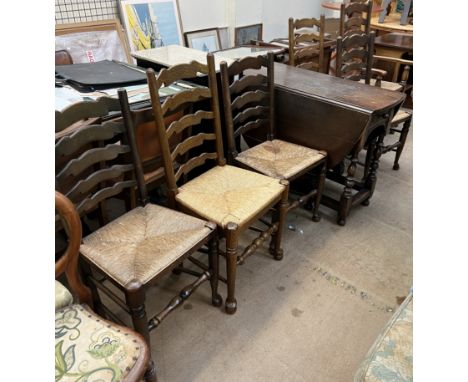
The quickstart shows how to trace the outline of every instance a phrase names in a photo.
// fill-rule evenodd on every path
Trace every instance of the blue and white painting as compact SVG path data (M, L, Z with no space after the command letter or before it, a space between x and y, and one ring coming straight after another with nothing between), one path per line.
M125 26L131 47L131 51L141 50L170 45L182 45L182 37L178 14L177 3L173 0L123 0L122 4Z

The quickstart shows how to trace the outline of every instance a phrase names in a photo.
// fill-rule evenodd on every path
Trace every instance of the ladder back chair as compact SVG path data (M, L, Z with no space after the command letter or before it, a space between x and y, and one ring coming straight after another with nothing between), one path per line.
M119 318L101 302L98 291L105 294L131 316L134 327L150 345L150 331L158 326L167 315L182 304L203 282L209 280L211 285L212 305L221 306L222 300L217 292L218 272L217 232L215 224L149 202L141 162L136 148L134 135L135 115L130 109L126 92L121 89L118 93L124 121L109 121L99 125L90 125L79 129L72 134L57 141L55 148L56 162L67 156L68 162L56 175L56 186L74 203L79 214L83 216L105 200L118 195L125 190L138 191L139 205L84 238L80 250L84 274L93 294L94 307L119 323ZM201 272L195 272L197 279L183 290L160 312L148 320L145 305L146 290L163 276L175 268L183 270L180 265L185 258L201 268ZM208 244L208 266L190 255ZM124 300L113 292L116 288L122 292ZM92 109L94 102L87 102L88 108ZM104 276L104 280L93 275L97 273ZM151 378L156 379L154 368ZM115 287L110 289L109 283ZM186 272L194 274L192 270Z
M270 51L267 56L249 57L234 61L229 67L223 60L220 65L225 122L228 146L228 163L249 169L271 177L291 181L305 174L315 170L316 174L314 178L315 184L311 192L299 198L289 206L288 210L295 208L308 201L313 200L313 220L317 222L321 219L318 212L326 173L326 152L312 149L285 141L276 138L274 107L274 55ZM266 140L259 144L245 150L241 151L239 142L241 137L253 129L267 128ZM246 70L257 70L266 69L266 75L245 73Z
M359 34L351 34L343 38L340 36L337 40L336 76L365 83L366 84L394 91L405 91L407 87L407 78L413 61L383 56L374 56L374 44L375 32L370 32L368 35L363 33ZM396 152L393 170L399 170L399 159L403 150L412 120L412 113L409 111L399 110L391 120L389 126L390 133L400 133L400 139L394 144L385 146L383 143L384 136L377 137L375 142L369 144L370 149L369 154L366 158L365 172L369 171L369 165L376 149L380 151L377 155L383 154L390 151ZM390 82L381 80L382 76L387 72L373 68L374 59L378 60L391 62L397 65L405 65L402 81L399 83ZM378 75L377 79L372 78L373 73ZM398 126L403 124L401 130Z
M343 2L340 7L340 23L339 36L343 37L358 33L370 34L370 25L372 14L372 10L373 2L371 1L354 0L350 2Z
M62 220L68 236L68 244L64 254L55 264L55 278L59 278L64 273L71 292L56 279L55 286L55 381L95 380L114 382L118 381L137 382L141 381L150 363L150 350L143 337L139 334L125 327L116 325L95 314L91 309L93 304L90 290L82 283L78 271L78 260L82 234L80 218L72 202L62 194L55 191L55 205L57 216ZM79 303L73 303L72 291Z
M369 85L381 87L388 90L397 91L401 91L402 87L400 84L381 80L387 73L386 71L379 69L373 67L374 53L374 48L375 32L371 31L369 34L361 33L350 34L344 37L340 36L337 38L336 61L335 76L361 82Z
M288 32L289 56L289 65L309 70L325 73L324 62L324 42L325 20L325 16L321 14L320 19L312 18L294 19L289 17Z
M392 134L396 133L399 134L399 139L392 144L384 145L382 148L382 154L389 152L395 152L394 164L393 165L393 170L398 170L400 167L399 160L403 151L412 121L412 111L399 109L391 120L389 128L389 133ZM398 68L403 65L402 75L399 84L402 88L398 91L404 92L412 90L412 85L407 84L410 71L414 61L410 60L393 57L374 55L374 62L383 61L388 62L394 65L394 73L398 74Z
M281 241L287 206L288 190L288 181L279 180L250 171L227 165L223 154L218 93L213 54L207 54L207 65L193 61L188 64L180 64L167 69L162 69L156 77L152 69L147 70L148 80L154 113L162 150L168 186L169 200L172 207L216 222L219 231L226 239L227 295L225 309L228 314L234 314L237 308L237 302L235 298L235 285L237 265L242 263L264 241L271 236L270 251L278 261L283 257ZM208 86L189 90L170 96L161 104L158 91L162 86L168 86L176 80L195 78L197 73L208 74ZM256 229L261 235L238 256L238 243L240 234L269 211L275 207L271 224L267 222L267 230ZM188 114L168 125L164 124L164 117L173 110L182 109L188 110ZM187 132L186 139L171 149L169 140L176 132ZM180 185L195 170L204 172ZM214 166L207 170L210 160ZM200 127L205 130L199 132Z

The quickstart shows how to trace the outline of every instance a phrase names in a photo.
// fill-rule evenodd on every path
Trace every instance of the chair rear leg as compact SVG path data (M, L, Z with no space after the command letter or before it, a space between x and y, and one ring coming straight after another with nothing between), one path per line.
M126 287L125 295L126 303L130 310L132 322L135 330L142 335L147 343L151 353L150 333L148 327L148 320L145 308L145 293L144 289L139 282L135 280L129 283ZM148 368L144 377L146 382L157 382L155 363L151 357Z
M102 304L98 290L94 283L91 279L93 278L92 269L89 263L80 257L79 262L79 266L84 280L86 285L88 286L91 291L92 300L92 304L91 308L96 312L105 318L108 318L104 311L101 308Z
M399 160L405 144L410 127L412 119L412 115L411 117L407 119L404 123L400 134L399 143L400 143L396 151L395 159L394 161L393 170L398 170L400 166L399 165Z
M289 204L288 202L289 184L288 180L280 180L280 183L285 186L285 190L283 191L281 199L277 205L276 210L273 216L272 222L278 224L277 230L272 234L271 238L270 247L270 251L273 255L276 260L282 260L283 256L283 250L281 247L282 235L285 223L286 216Z
M225 309L226 313L230 314L234 314L237 309L237 302L235 298L235 284L236 278L237 260L238 240L239 232L238 225L234 223L228 223L225 230L226 242L226 259L227 281L227 296L225 304Z
M322 195L325 182L327 168L326 163L326 159L324 159L324 162L321 168L320 173L318 177L317 192L315 198L313 212L312 220L315 222L319 222L321 219L321 217L318 210L320 205Z
M209 245L209 265L211 277L210 276L210 281L212 296L212 305L217 307L221 306L223 301L221 296L218 293L218 286L219 264L218 239L217 235L213 235L213 237L210 241L208 245Z

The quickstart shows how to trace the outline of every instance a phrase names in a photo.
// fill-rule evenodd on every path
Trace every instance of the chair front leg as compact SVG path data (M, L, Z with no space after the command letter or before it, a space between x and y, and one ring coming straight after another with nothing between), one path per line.
M225 309L226 313L230 314L234 314L237 309L237 302L235 298L235 283L236 279L237 259L239 228L237 224L233 223L228 223L225 230L226 242L226 260L227 282L227 296L225 304Z

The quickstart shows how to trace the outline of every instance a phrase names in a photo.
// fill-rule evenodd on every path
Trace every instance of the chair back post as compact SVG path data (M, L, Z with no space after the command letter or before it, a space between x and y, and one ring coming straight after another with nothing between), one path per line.
M346 13L345 9L346 5L343 1L340 6L340 19L339 32L339 36L344 36L344 32L345 20Z
M375 36L375 32L371 32L368 36L369 36L367 47L368 50L366 68L366 73L365 82L366 84L370 84L370 80L372 76L373 59L374 43Z
M267 57L267 86L269 94L269 126L270 130L269 133L268 140L273 140L276 136L275 111L274 83L274 56L273 52L268 52Z
M373 0L369 0L367 3L367 14L364 25L365 25L364 33L368 34L370 33L370 26L372 15Z
M226 61L221 61L220 66L222 89L223 103L225 119L225 128L227 136L227 141L228 147L227 154L227 160L229 164L233 163L234 158L236 158L238 154L235 143L234 130L233 118L231 106L232 101L230 91L229 79L228 68Z
M324 57L324 41L325 21L325 15L321 14L320 18L319 43L319 67L318 72L325 73L325 71L323 67Z
M135 173L138 187L138 193L141 205L145 206L148 202L148 195L146 185L144 178L143 167L137 147L135 135L135 130L136 128L130 107L126 90L122 88L118 90L118 95L121 107L122 116L123 118L126 131L126 136L129 142L131 149L131 154L135 169Z
M82 236L82 227L79 215L75 208L74 204L65 196L59 192L55 190L55 207L64 224L68 238L68 245L65 252L55 265L55 278L65 273L69 286L76 295L81 303L86 303L93 308L91 292L82 282L78 271L78 264L79 252Z
M209 87L211 92L211 101L210 99L211 108L214 114L214 120L213 120L216 139L217 162L219 166L224 166L226 163L226 159L224 158L222 138L221 123L219 107L219 97L218 93L216 73L214 56L212 53L208 53L207 55Z
M295 62L294 47L295 46L294 39L295 39L294 32L294 20L291 16L288 20L288 33L289 39L288 37L289 49L289 57L288 64L294 66L295 66Z
M146 71L153 112L155 120L155 127L157 132L162 153L162 157L165 170L167 183L169 191L169 206L174 209L175 205L175 197L178 191L173 166L169 144L166 134L166 130L161 108L157 82L156 79L154 70L150 68Z
M337 43L336 52L337 50L336 59L336 68L335 73L336 77L342 77L342 62L343 46L342 37L341 35L337 37Z

